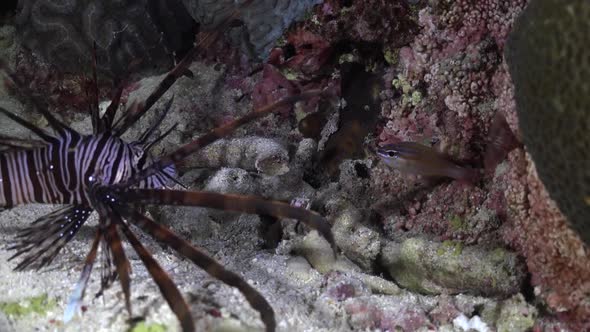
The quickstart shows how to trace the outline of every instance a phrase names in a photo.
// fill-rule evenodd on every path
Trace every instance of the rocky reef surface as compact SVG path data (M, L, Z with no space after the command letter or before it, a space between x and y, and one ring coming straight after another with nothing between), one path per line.
M72 71L89 70L95 44L99 70L116 78L138 70L164 72L192 46L195 32L199 30L211 30L231 15L237 7L246 1L220 0L144 0L129 2L122 1L36 0L19 0L16 21L19 36L30 50L37 53L62 71ZM254 0L239 16L245 27L231 29L233 45L239 45L243 52L254 58L265 59L270 49L288 26L301 17L320 0Z
M191 190L246 194L287 201L316 210L329 219L341 253L335 259L326 240L292 220L282 220L273 227L264 217L197 208L149 206L150 215L237 272L262 293L275 309L279 331L515 331L584 330L590 328L590 256L586 247L551 198L537 172L526 143L510 151L475 183L410 176L384 166L368 148L372 144L413 141L431 145L470 167L484 168L484 157L494 119L501 113L518 139L522 138L512 82L503 53L513 24L527 5L524 0L444 1L323 0L303 22L291 26L277 44L257 38L258 45L271 46L267 61L260 65L244 56L226 56L231 51L217 48L191 65L194 78L182 77L143 120L125 135L131 141L157 118L157 113L174 94L171 113L162 121L160 131L178 125L152 152L158 156L218 125L299 90L319 87L329 89L341 97L340 105L319 100L300 103L240 129L232 137L216 142L178 165L179 181ZM6 262L12 251L0 248L0 331L64 330L69 331L177 331L180 326L139 259L128 250L132 268L132 301L135 317L133 325L128 321L121 290L117 282L98 298L99 273L94 274L81 312L71 323L63 324L63 310L90 245L96 218L90 220L49 269L14 273L15 261ZM260 331L264 326L239 292L219 282L143 234L140 239L179 286L188 301L199 331ZM81 72L58 76L52 64L28 55L15 28L18 16L0 29L0 55L19 76L30 77L30 89L49 98L51 111L78 131L91 132L82 92L87 80ZM54 209L50 206L27 205L0 212L0 243L10 244L19 229ZM42 117L15 98L0 84L0 104L40 126L47 126ZM162 76L147 76L129 83L122 96L125 102L144 99ZM0 117L0 132L14 137L32 137L29 132ZM101 78L100 101L108 101L112 85Z

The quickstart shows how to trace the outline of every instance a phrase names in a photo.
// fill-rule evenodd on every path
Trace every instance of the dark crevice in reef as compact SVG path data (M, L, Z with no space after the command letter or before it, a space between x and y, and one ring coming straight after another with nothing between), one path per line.
M5 23L5 19L9 17L13 17L16 12L17 6L17 0L2 0L4 1L0 1L0 25L1 27Z
M6 13L10 13L16 11L17 5L17 0L3 0L0 4L0 13L4 14Z
M534 293L534 287L532 284L532 277L531 273L527 273L524 281L522 287L521 291L526 301L530 303L534 302L535 297L536 297Z
M338 174L338 166L344 159L359 158L364 158L364 139L376 125L380 111L380 102L378 94L383 85L381 75L366 70L365 64L357 63L347 63L342 65L341 74L341 84L342 98L346 99L346 104L341 110L339 122L339 129L327 140L326 148L321 158L321 162L331 176L335 178Z

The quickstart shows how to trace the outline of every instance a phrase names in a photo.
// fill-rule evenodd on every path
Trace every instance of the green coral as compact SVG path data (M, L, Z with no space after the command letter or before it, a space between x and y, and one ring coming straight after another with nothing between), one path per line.
M445 241L440 243L418 238L409 238L400 243L391 242L382 249L382 263L396 282L401 286L410 290L428 294L445 294L467 293L478 295L504 296L518 291L525 276L525 267L515 254L502 249L490 250L476 246L466 246L462 243L457 241Z
M443 241L442 246L440 246L437 250L437 252L438 256L451 253L453 256L457 256L461 255L463 248L463 243L462 243L458 241L454 241L446 240L448 241Z
M132 327L129 331L130 332L165 332L167 331L167 327L165 325L156 323L147 324L147 323L142 321Z
M354 62L358 60L356 56L352 53L345 53L340 56L338 62L340 63L338 64L350 63Z
M388 46L384 51L383 53L385 61L388 63L386 64L392 65L392 66L397 64L399 60L399 55L398 51L390 49Z
M509 38L506 49L506 57L515 88L515 95L519 124L525 144L533 159L539 175L550 195L570 222L572 227L586 243L590 245L590 148L590 63L590 2L583 0L572 1L550 0L532 0L517 22Z
M17 318L29 315L34 313L42 315L56 306L56 302L55 299L50 299L47 294L42 294L42 295L25 299L18 302L6 302L0 303L0 311L4 312L8 316Z
M532 306L527 303L522 294L519 293L507 300L502 302L497 323L497 332L522 332L529 331L534 325L537 315L537 310Z
M287 80L293 81L298 79L300 78L300 74L292 69L288 68L284 68L286 69L281 70L281 72Z
M397 78L393 79L392 82L393 87L402 91L401 103L402 107L410 106L416 106L422 101L423 97L421 92L414 89L410 82L408 82L406 78L401 75L398 75Z
M450 219L449 218L449 223L453 231L461 231L466 229L467 225L467 224L464 219L456 215L452 215Z

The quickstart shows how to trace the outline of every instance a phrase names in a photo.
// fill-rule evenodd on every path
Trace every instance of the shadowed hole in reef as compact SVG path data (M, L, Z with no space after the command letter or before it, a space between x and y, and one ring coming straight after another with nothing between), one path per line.
M0 19L4 18L5 17L14 15L16 13L17 5L18 0L3 0L1 1L0 2ZM0 23L4 23L1 20Z
M534 291L534 287L532 284L532 276L529 272L528 274L527 272L525 280L523 282L521 291L527 302L532 303L534 302L535 296Z
M366 165L362 164L357 162L357 163L354 164L355 171L358 177L365 179L367 179L370 177L369 170Z
M281 222L276 218L271 216L265 215L260 215L260 220L259 233L262 239L262 249L277 249L278 245L282 239L282 229Z
M365 154L363 145L365 137L376 127L380 110L380 104L379 93L383 86L381 73L377 70L373 72L365 71L365 65L360 63L346 63L342 65L341 72L342 81L341 85L342 97L347 103L340 112L340 118L338 129L328 140L324 151L320 159L321 166L325 168L332 178L338 177L340 163L346 159L364 158Z

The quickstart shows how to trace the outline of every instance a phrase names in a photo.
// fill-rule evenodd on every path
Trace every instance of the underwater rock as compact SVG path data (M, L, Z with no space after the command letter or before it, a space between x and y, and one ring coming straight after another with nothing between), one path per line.
M521 332L529 331L534 325L537 314L537 309L526 302L522 294L516 294L516 295L500 303L499 307L499 311L496 328L498 332L513 332L523 331Z
M556 0L540 0L531 2L517 22L507 44L506 57L515 87L515 94L519 124L526 147L532 156L539 175L550 195L586 244L590 246L590 149L590 99L589 88L590 64L587 55L590 51L590 4L586 1L571 1L566 3Z
M365 296L347 300L344 304L344 309L347 315L347 320L353 331L377 330L384 331L396 331L396 328L405 331L427 331L432 329L432 325L423 308L410 295L408 298L400 297L389 297Z
M338 246L348 258L358 265L365 271L372 271L374 263L381 250L381 245L380 234L374 230L362 224L363 216L362 212L355 207L350 202L343 199L334 198L326 203L327 219L333 222L332 231Z
M319 0L255 0L243 10L245 11L239 16L244 22L246 30L239 37L241 46L243 50L248 52L251 56L263 59L267 57L271 48L287 27L301 16L314 5L323 1ZM231 14L237 3L243 3L244 0L239 1L231 0L182 0L192 17L198 22L207 27L212 27Z
M343 301L349 298L354 298L354 297L370 295L370 290L362 280L350 274L335 271L327 274L325 278L326 289L324 295L335 301Z
M13 58L13 54L14 54L13 50L15 47L15 38L16 30L14 26L9 25L5 25L0 28L0 59L3 59L3 61L10 62L10 59Z
M338 182L341 187L340 190L345 193L348 199L357 202L357 205L361 205L359 201L371 201L373 198L369 191L370 185L370 171L373 163L371 159L357 160L346 159L339 166L339 180Z
M228 167L235 167L250 171L256 171L268 175L281 175L285 173L289 170L289 158L287 150L280 144L273 140L268 138L258 137L250 136L252 137L234 138L217 140L203 149L190 156L184 164L189 168L196 167L207 167L211 168Z
M97 44L98 68L104 72L116 76L128 72L130 62L141 61L140 68L166 68L172 64L173 58L172 52L178 52L189 49L192 45L195 23L188 14L179 0L143 0L130 2L109 0L101 1L86 1L68 0L64 1L46 0L19 0L16 20L18 33L24 45L43 56L46 61L64 71L85 71L91 68L93 42Z
M381 262L398 284L409 290L429 294L451 294L464 293L488 296L507 296L518 292L525 277L525 271L524 267L515 254L500 248L493 250L485 250L476 246L469 246L463 247L462 243L451 241L437 243L418 238L410 238L400 243L390 242L382 249Z
M351 262L342 257L335 257L329 243L314 230L308 234L295 244L292 249L294 253L298 254L306 258L309 263L319 272L324 274L333 270L344 271L359 271L360 269Z
M509 156L510 168L501 181L507 184L505 191L509 214L509 222L504 237L511 247L517 248L526 259L526 263L531 274L531 284L534 288L537 299L543 301L551 312L559 314L559 320L568 324L569 328L575 331L590 330L590 302L587 297L590 292L590 283L587 278L590 274L590 256L583 242L576 232L569 227L566 217L560 212L556 202L551 199L538 175L530 155L518 150Z
M312 231L294 244L291 249L294 253L302 255L312 267L322 274L329 274L335 271L341 272L348 276L362 281L365 286L374 294L397 295L404 293L396 284L380 277L361 272L360 268L343 256L334 257L329 244L314 231Z
M255 179L245 170L238 168L222 168L208 179L204 190L219 193L229 193L247 195L255 195L259 193L259 187L257 184Z

